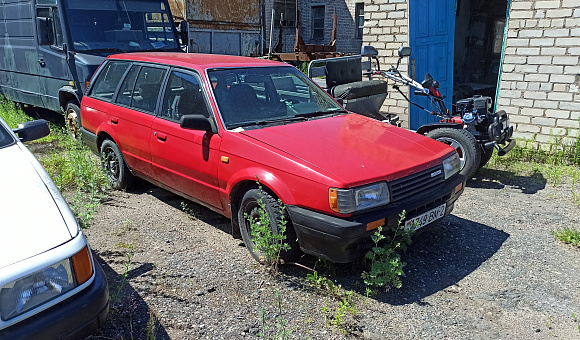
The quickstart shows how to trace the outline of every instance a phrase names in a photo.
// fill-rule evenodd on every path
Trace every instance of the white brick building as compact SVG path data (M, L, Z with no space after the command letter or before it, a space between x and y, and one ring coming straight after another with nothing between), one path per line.
M477 20L485 16L485 11L480 8L475 12L474 8L483 6L475 1L459 0L456 16L454 70L464 78L459 80L458 74L454 77L455 89L459 81L467 83L490 83L499 76L500 80L496 107L507 111L516 130L516 136L548 143L555 134L571 138L577 137L580 114L580 0L518 0L504 1L506 7L511 2L505 39L498 39L504 35L500 16L487 17L486 33L476 36L483 26L477 26ZM409 44L409 19L408 0L365 0L365 24L363 42L378 48L383 69L397 62L396 51L401 46ZM392 92L382 110L399 113L404 121L408 121L408 103ZM503 64L500 69L497 51L503 47ZM500 11L502 3L498 0L489 10ZM409 67L404 63L401 69L405 70ZM415 79L420 79L422 75L416 75ZM472 14L465 14L470 9Z

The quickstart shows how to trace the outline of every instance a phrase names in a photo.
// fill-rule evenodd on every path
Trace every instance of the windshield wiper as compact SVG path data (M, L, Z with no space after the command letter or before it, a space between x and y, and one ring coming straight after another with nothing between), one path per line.
M126 53L127 51L117 48L100 48L98 49L94 49L84 50L81 52L113 52Z
M295 117L313 118L314 117L330 115L334 115L342 113L347 113L348 111L341 109L335 109L337 110L325 111L317 111L306 113L300 113L295 115Z
M243 122L235 124L229 125L228 124L228 129L232 129L240 127L249 126L260 126L273 124L278 123L282 123L298 121L305 121L309 119L306 117L296 116L294 117L288 117L271 119L267 120L263 120L248 122Z

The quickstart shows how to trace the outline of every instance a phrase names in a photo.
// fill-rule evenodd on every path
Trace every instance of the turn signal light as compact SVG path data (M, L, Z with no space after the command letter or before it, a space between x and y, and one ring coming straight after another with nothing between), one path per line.
M77 284L80 285L87 281L92 277L93 271L90 255L88 251L88 247L85 246L84 248L72 257L73 264L75 276L77 280Z
M337 190L335 189L330 188L329 191L329 203L331 210L338 213L339 212L338 203L338 197Z

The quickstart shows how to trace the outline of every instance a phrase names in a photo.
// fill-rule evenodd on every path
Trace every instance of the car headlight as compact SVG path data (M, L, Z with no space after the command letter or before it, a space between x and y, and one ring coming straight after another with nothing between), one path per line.
M0 292L0 317L4 322L29 311L72 290L79 285L87 281L92 275L92 266L87 247L86 247L70 258L65 259L58 262L39 271L13 281L1 287Z
M458 154L454 153L453 155L447 158L443 161L443 164L445 180L449 178L455 174L460 171L460 159Z
M346 189L329 188L329 203L332 211L340 213L349 213L388 204L390 199L387 183L385 181L356 188Z

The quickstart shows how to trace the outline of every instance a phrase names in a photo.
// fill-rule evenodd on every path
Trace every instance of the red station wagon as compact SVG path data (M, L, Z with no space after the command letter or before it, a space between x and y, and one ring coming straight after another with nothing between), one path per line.
M286 205L288 242L292 249L282 255L287 260L300 248L305 252L337 262L349 262L368 251L373 245L370 236L379 225L389 228L396 226L399 212L407 211L407 222L423 227L449 214L463 190L465 178L459 174L459 158L454 149L424 136L356 114L347 112L330 96L294 67L280 62L234 56L170 53L129 53L109 56L94 75L81 104L82 138L102 157L104 168L114 188L123 189L137 176L209 208L232 219L232 234L241 236L254 258L259 259L261 255L254 245L247 216L254 219L258 214L258 178L265 192L264 202L270 217L279 217L278 198ZM271 218L271 229L277 231L275 218Z

